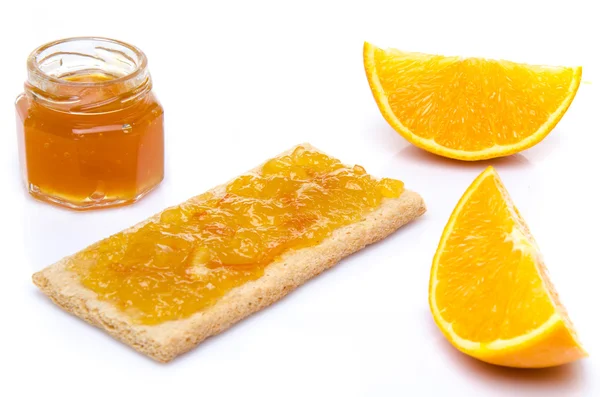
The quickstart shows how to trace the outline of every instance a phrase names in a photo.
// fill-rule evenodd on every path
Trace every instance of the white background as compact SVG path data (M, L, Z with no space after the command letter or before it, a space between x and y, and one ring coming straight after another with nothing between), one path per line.
M0 395L90 395L385 396L600 396L600 351L598 229L600 214L597 197L600 98L599 19L591 1L482 1L469 3L453 1L330 2L190 1L42 1L5 1L0 11L0 176L2 266L0 270ZM349 163L361 163L370 173L402 179L408 188L421 192L429 207L427 214L383 242L354 255L272 307L252 317L168 365L157 364L52 305L31 283L30 274L81 248L228 179L295 144L307 141ZM58 38L81 35L106 36L134 43L146 52L158 95L166 111L167 177L159 189L133 207L90 213L74 213L38 203L27 196L19 181L13 100L22 90L26 57L36 46ZM488 366L460 354L447 343L431 319L427 303L428 271L444 224L464 189L488 163L496 167L539 242L552 277L591 357L564 368L536 371L519 371ZM546 140L524 153L496 161L463 163L435 157L412 147L387 125L374 103L363 72L362 41L416 51L491 57L538 63L584 65L584 83L566 116Z

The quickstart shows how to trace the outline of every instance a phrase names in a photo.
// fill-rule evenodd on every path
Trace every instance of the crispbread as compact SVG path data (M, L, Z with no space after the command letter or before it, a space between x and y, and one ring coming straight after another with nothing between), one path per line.
M425 212L424 202L417 193L405 191L398 199L385 199L379 207L366 215L363 220L335 230L332 235L316 246L290 251L266 267L264 275L258 279L247 283L228 292L212 306L185 319L165 322L157 325L136 325L129 316L119 310L108 301L99 300L94 292L86 288L79 282L77 274L68 270L69 264L77 259L77 254L65 258L33 275L33 282L59 306L107 332L117 339L160 362L167 362L179 355L190 350L208 337L219 333L251 314L277 301L294 289L335 264L345 257L385 237ZM159 213L127 230L134 230L160 217ZM224 189L226 183L211 190L216 193ZM316 149L308 144L302 144L306 148ZM281 154L291 153L295 147Z

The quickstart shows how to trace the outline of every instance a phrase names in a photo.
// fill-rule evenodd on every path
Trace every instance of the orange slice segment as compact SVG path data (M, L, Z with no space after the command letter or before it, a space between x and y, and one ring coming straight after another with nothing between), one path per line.
M393 49L384 50L365 42L364 47L364 65L371 90L381 112L390 125L411 143L430 152L446 157L467 160L479 160L509 155L526 149L538 143L549 134L568 109L579 87L582 67L567 67L537 66L477 58L448 57L406 52Z
M469 187L455 208L445 228L433 261L430 278L429 301L434 320L451 344L464 353L489 363L513 367L534 368L556 366L576 360L587 355L579 342L575 331L547 274L542 257L527 226L512 202L498 175L490 166Z

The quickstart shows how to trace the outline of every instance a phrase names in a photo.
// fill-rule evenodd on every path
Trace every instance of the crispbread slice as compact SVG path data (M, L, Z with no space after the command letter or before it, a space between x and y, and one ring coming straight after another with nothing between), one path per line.
M360 221L335 230L332 235L318 245L288 252L266 267L264 275L258 279L247 283L228 292L213 305L187 318L153 325L142 325L134 323L130 317L109 302L98 299L96 293L84 287L79 281L77 274L68 270L70 264L77 259L77 254L65 258L33 275L33 282L58 305L67 311L104 330L117 339L160 362L167 362L179 355L190 350L208 337L219 333L251 314L277 301L294 289L335 264L345 257L385 237L425 212L425 204L417 193L405 191L398 199L385 199L380 206L368 214ZM131 231L160 218L159 213L125 231ZM224 189L225 184L210 190L217 193ZM307 149L318 150L308 144L302 144ZM281 154L291 153L295 147Z

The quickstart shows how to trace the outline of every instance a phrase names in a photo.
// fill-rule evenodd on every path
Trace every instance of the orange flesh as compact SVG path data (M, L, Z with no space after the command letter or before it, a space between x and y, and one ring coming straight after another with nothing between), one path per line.
M499 145L508 145L518 143L535 133L549 118L570 94L570 87L575 70L569 68L521 65L506 61L498 61L469 58L448 57L410 53L376 48L374 56L377 74L394 115L414 134L425 139L431 139L442 146L458 150L475 151Z
M453 331L463 339L484 343L521 336L545 323L560 307L560 303L553 299L554 289L546 277L542 261L535 247L535 243L524 222L512 204L504 187L496 176L488 176L472 194L468 202L462 209L446 242L443 252L439 258L436 278L437 282L435 289L436 299L442 317L453 326Z
M119 233L80 253L71 269L79 274L84 285L129 314L137 323L152 324L184 318L209 306L231 289L262 276L266 267L286 252L316 245L329 236L336 229L360 220L368 212L378 207L385 198L397 198L403 193L403 182L391 179L374 180L361 166L346 167L338 161L323 154L298 147L292 154L271 159L256 173L241 176L229 183L223 191L201 195L177 207L165 210L158 221L149 223L134 232Z
M29 189L35 191L38 198L52 197L56 200L78 204L96 200L117 201L129 201L158 184L163 179L163 109L154 95L150 92L127 107L117 100L101 108L97 113L91 114L58 111L41 105L30 95L21 95L16 102L18 132L24 176ZM101 88L82 88L78 94L85 101L97 102L114 99L115 89L109 85ZM98 73L62 77L65 81L81 83L102 83L114 80L114 76Z

